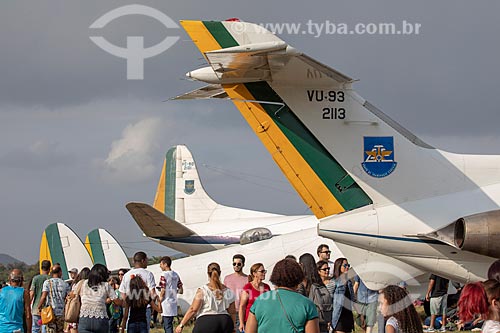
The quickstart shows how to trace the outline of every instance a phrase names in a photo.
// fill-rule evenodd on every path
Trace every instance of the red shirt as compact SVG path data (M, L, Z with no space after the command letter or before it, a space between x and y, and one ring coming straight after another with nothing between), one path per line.
M262 294L266 292L271 290L269 285L265 283L263 283L263 288L262 286L261 290L256 290L251 283L247 283L243 288L243 292L245 292L249 295L249 299L248 299L245 311L245 322L247 321L249 313L249 311L253 304L255 300L256 299Z

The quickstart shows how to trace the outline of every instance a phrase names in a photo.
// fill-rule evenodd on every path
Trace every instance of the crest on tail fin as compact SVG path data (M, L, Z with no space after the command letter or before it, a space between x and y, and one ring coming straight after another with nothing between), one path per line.
M189 195L193 194L195 191L194 180L185 180L184 193L188 194Z
M394 137L364 137L364 149L362 166L365 172L369 175L378 178L382 178L391 174L396 168L397 164L394 160Z

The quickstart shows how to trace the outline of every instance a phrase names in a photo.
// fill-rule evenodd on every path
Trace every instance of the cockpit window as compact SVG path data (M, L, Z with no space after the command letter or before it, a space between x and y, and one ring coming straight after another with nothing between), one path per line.
M270 230L266 228L253 228L255 229L250 229L244 232L240 237L240 244L243 244L242 245L251 243L263 240L269 239L273 236Z

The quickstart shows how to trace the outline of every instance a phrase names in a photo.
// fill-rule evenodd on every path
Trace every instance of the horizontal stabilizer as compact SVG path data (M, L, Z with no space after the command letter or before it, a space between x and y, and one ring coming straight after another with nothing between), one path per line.
M323 64L316 60L302 53L298 58L306 64L328 77L334 80L339 83L351 83L355 81L355 80L348 76L324 64Z
M220 84L211 84L200 88L178 96L170 99L175 100L198 99L228 99L228 96Z
M127 204L126 207L138 225L147 237L155 238L184 237L195 235L195 233L190 229L172 219L171 219L159 211L147 204L143 203L137 203L133 202Z

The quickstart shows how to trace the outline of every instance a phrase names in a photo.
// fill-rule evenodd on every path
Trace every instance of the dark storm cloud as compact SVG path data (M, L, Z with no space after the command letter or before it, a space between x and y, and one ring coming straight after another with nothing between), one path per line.
M459 152L500 153L498 97L500 90L497 79L500 75L498 34L500 30L500 3L457 0L409 2L395 1L342 1L288 2L250 1L240 2L216 0L209 3L191 0L181 2L149 1L3 1L0 12L2 53L0 67L0 197L9 199L0 201L4 220L23 227L0 239L6 247L16 248L20 240L37 245L43 228L49 223L60 221L67 223L83 237L92 228L105 227L131 251L148 246L134 222L123 207L131 199L151 202L165 152L174 144L187 144L198 163L236 172L245 172L285 181L272 159L230 102L216 101L161 102L169 98L202 86L185 79L185 72L206 65L198 51L182 29L167 29L154 19L136 15L120 18L101 29L88 29L93 22L107 12L123 5L137 3L158 9L176 21L183 19L224 19L232 17L259 23L285 23L330 22L351 24L407 21L421 24L421 34L408 36L366 35L282 34L281 38L299 50L360 81L353 86L365 98L406 127L436 146ZM222 176L212 168L201 168L206 190L219 202L244 208L301 215L307 208L298 197L253 184L247 180ZM167 36L180 36L180 40L172 47L156 57L145 60L144 81L126 81L126 61L106 53L88 38L94 35L101 35L117 46L125 46L127 36L144 36L146 46L154 45ZM136 126L146 119L160 119L161 125L153 139L148 139L149 151L133 150L134 154L111 154L130 147L131 137L123 130ZM38 246L19 248L20 258L32 263L37 256ZM121 178L136 177L140 182L111 181L105 173L111 170L121 170ZM155 247L154 255L162 254L163 248ZM294 192L288 184L283 184L285 191ZM34 148L36 142L43 142L45 147ZM121 141L121 150L112 143Z
M75 155L60 151L56 143L50 143L39 141L24 149L13 150L8 152L2 156L0 156L0 166L19 169L36 170L42 171L44 170L62 167L67 167L75 164L77 159Z

